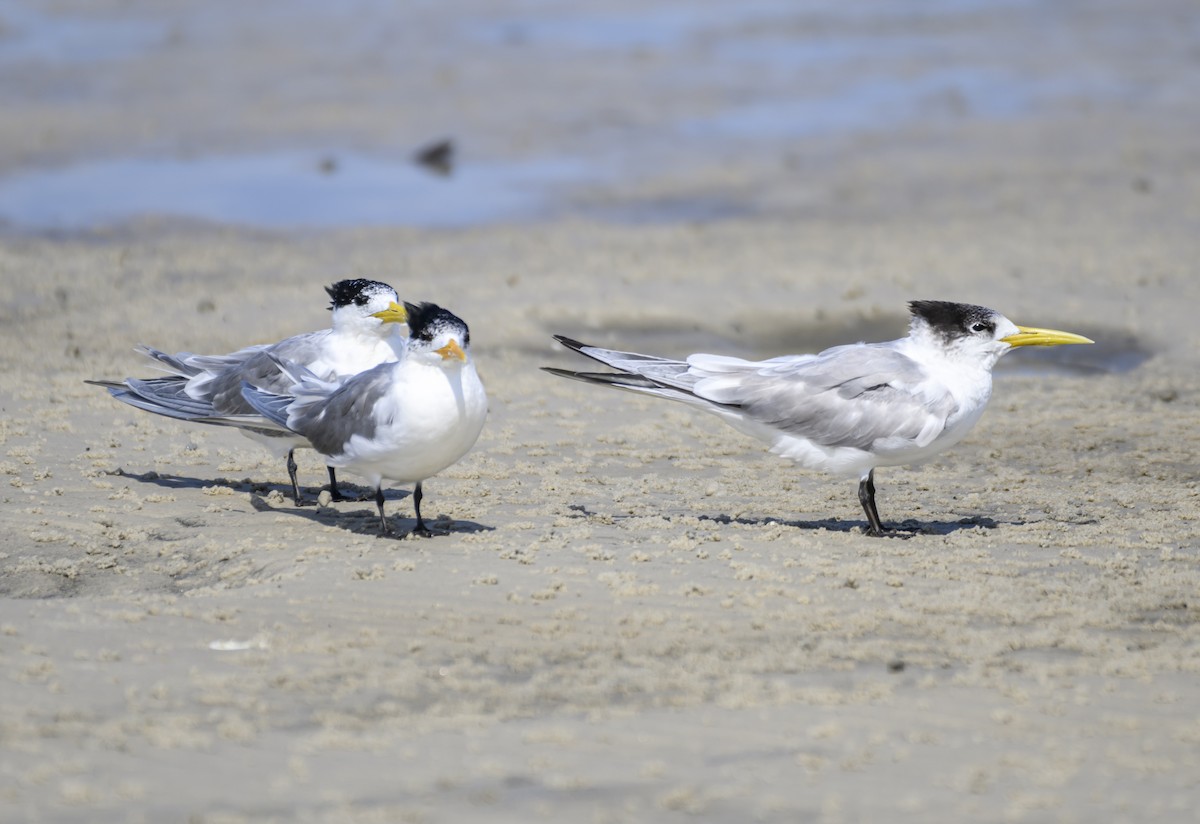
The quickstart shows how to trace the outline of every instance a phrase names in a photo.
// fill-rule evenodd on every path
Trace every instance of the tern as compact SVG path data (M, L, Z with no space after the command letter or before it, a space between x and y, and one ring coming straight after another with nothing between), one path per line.
M330 467L344 468L366 478L374 487L381 536L391 531L384 514L383 480L414 484L415 533L426 538L432 535L421 514L424 481L458 461L475 445L487 416L487 397L470 356L470 337L467 325L452 313L432 303L404 304L410 335L402 357L343 380L323 381L302 366L276 358L277 364L294 383L286 393L269 392L246 381L241 389L248 403L262 416L258 421L294 432L320 453ZM237 416L226 421L242 426L254 423Z
M562 345L611 367L617 372L581 372L543 367L552 374L679 401L717 415L738 430L767 443L771 452L807 468L859 479L858 495L872 536L895 534L881 524L875 501L874 469L923 462L959 442L980 419L992 392L992 368L1001 356L1016 347L1093 343L1086 337L1056 330L1019 326L998 312L982 306L942 301L910 301L911 322L908 336L890 342L840 345L816 354L788 355L757 362L713 354L693 354L683 361L594 347L563 336L554 336Z
M240 392L245 381L272 391L285 391L294 381L280 370L275 359L284 359L302 366L323 380L349 376L383 363L398 360L406 345L403 329L405 311L394 288L382 282L364 279L347 279L325 288L331 300L331 328L300 334L269 345L251 346L226 355L204 356L185 352L171 355L143 345L135 347L170 375L151 379L129 378L123 381L87 381L107 388L114 398L139 409L185 421L211 423L213 417L255 413ZM284 456L296 506L302 505L294 453L295 448L312 446L304 438L288 432L246 424L240 431L278 455ZM345 500L338 488L335 469L329 466L330 492L334 500Z

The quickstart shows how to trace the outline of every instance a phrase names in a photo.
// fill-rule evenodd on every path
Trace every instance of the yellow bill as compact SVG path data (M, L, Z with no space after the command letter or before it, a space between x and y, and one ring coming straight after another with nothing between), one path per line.
M1056 330L1022 326L1018 326L1019 333L1004 337L1001 340L1013 347L1026 346L1054 346L1068 344L1088 344L1095 343L1091 339L1072 333Z
M438 354L445 360L453 358L466 362L466 354L456 340L452 339L449 343L442 347L434 350Z
M407 312L403 305L393 301L389 305L387 309L372 314L372 317L378 318L385 323L407 323Z

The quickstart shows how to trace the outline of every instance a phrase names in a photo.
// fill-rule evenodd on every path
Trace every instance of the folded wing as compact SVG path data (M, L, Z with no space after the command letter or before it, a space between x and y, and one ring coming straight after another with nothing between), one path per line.
M939 382L930 380L921 365L887 345L863 345L839 346L816 355L800 355L761 361L698 353L680 361L594 347L566 338L557 338L563 345L616 369L619 373L588 373L549 369L554 374L678 400L734 420L751 422L824 446L877 450L929 444L942 432L958 404Z

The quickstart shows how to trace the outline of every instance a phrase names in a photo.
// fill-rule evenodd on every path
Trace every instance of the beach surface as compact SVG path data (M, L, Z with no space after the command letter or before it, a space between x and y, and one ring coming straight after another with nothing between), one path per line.
M372 1L292 13L274 1L237 16L192 3L0 3L0 391L0 820L38 822L1200 821L1200 276L1200 13L1188 2L1005 3L939 3L928 12L773 5L586 3L573 7L459 2L399 12ZM412 538L411 488L388 489L385 511L400 538L379 538L373 501L293 506L283 462L229 429L189 426L127 408L84 380L154 374L132 346L217 354L328 325L326 285L348 276L387 280L408 300L434 300L465 318L492 406L475 450L425 485L424 514L449 534ZM999 364L990 409L964 442L927 464L877 472L881 517L912 532L908 540L868 538L853 482L798 470L722 423L686 407L559 379L538 368L585 366L550 335L677 358L699 350L759 358L905 334L909 299L960 300L994 307L1018 323L1084 333L1095 346L1013 352ZM188 163L248 158L251 178L276 157L309 161L341 194L260 179L271 195L229 221L194 188L171 201L172 176ZM352 173L364 158L394 170L412 197L348 216L321 203L367 203ZM408 177L412 151L446 136L461 150L452 176ZM327 479L318 455L296 453L310 499ZM87 188L96 168L118 180Z

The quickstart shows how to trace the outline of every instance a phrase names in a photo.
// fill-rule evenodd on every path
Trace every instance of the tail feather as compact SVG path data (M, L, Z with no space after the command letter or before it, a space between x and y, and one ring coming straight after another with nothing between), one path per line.
M303 365L281 358L270 352L269 357L292 383L283 396L287 398L288 409L284 413L285 417L303 413L308 407L325 401L351 378L327 380L321 378Z
M173 418L187 420L213 414L211 404L195 400L186 393L187 379L179 375L152 379L129 379L125 381L105 380L84 380L89 384L105 387L115 399L143 410Z
M668 386L689 393L698 379L690 374L688 364L683 361L617 350L611 350L589 345L573 339L557 335L553 337L565 346L590 358L628 375L637 376L656 385Z
M558 376L665 398L701 407L713 412L734 404L724 404L695 394L695 386L703 376L695 374L688 362L591 346L565 336L555 336L555 339L570 349L619 371L611 373L578 371L543 367L545 371Z
M543 371L558 376L583 382L610 385L618 388L637 389L646 389L659 388L659 385L648 379L643 377L626 373L608 372L584 372L548 367L540 367Z
M686 366L683 362L665 358L617 350L611 350L593 346L565 336L553 335L554 339L566 347L607 365L626 371L637 372L637 365L654 364L666 364Z
M106 387L113 398L141 410L179 420L190 421L198 420L196 415L156 402L153 398L146 398L123 384L110 385L98 382L88 381Z
M130 379L126 382L103 380L85 380L86 383L105 387L114 399L138 409L177 420L213 425L231 426L248 432L273 438L283 434L293 434L284 423L268 420L258 415L219 415L210 404L196 401L184 396L190 404L182 402L176 403L171 400L176 397L170 389L164 389L177 381L181 386L187 380L179 376L147 380Z
M187 412L158 403L135 392L123 385L107 386L113 398L138 409L185 422L234 427L252 433L268 437L277 437L282 434L293 434L285 425L281 426L258 415L220 415L210 408L207 414ZM98 381L89 381L89 383L105 385Z
M193 398L187 391L188 379L177 376L154 379L143 379L129 378L125 383L129 389L146 400L177 412L184 416L203 417L212 415L215 411L211 402Z
M696 403L700 400L690 392L661 384L640 376L620 373L579 372L542 366L542 370L554 375L583 382L608 386L644 394L648 394L688 403Z
M86 380L85 383L105 387L115 399L144 410L183 420L211 416L214 412L211 403L194 399L186 391L188 379L181 376L172 376L163 378L147 379L130 378L124 381L100 380Z

